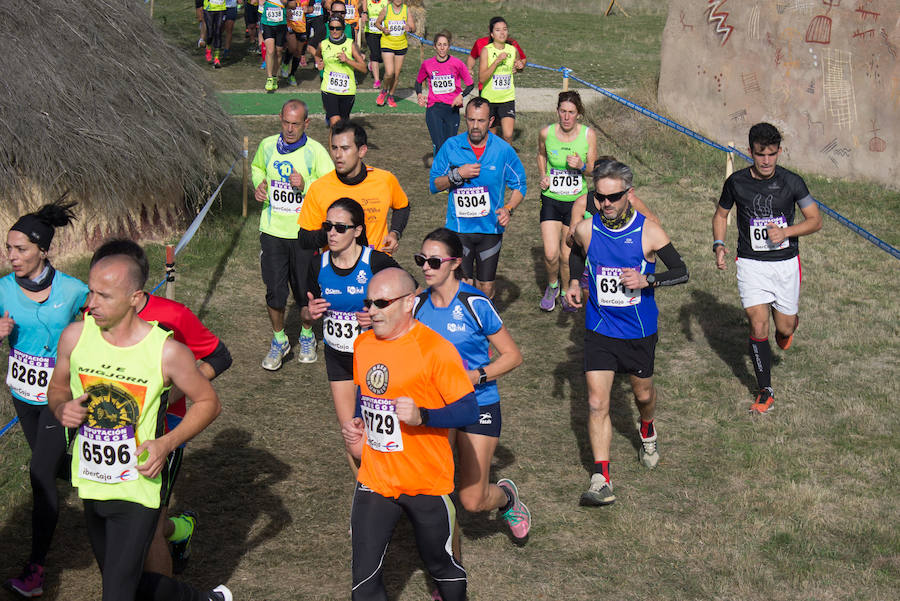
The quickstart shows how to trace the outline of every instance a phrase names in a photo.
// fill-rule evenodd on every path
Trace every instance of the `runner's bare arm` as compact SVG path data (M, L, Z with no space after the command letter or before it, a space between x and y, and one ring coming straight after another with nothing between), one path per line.
M73 400L69 381L70 375L70 361L71 353L79 339L83 328L83 322L76 322L66 327L61 334L58 346L56 364L48 386L48 405L52 413L63 426L70 428L78 427L85 420L87 413L87 408L82 406L82 402L88 398L87 393Z

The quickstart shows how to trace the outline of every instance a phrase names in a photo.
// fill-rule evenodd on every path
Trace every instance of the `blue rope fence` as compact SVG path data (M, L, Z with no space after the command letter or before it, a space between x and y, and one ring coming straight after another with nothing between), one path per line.
M213 202L219 194L224 184L230 176L238 162L244 157L244 150L238 155L226 174L193 221L182 236L175 248L174 253L176 255L189 243L197 231L207 215ZM15 417L0 429L0 437L6 434L18 421L18 417ZM168 279L168 274L151 292L151 294L155 293Z
M571 79L637 112L711 147L724 152L736 154L748 162L753 163L751 158L733 147L727 147L717 143L682 125L601 87L572 75L572 70L566 67L554 68L527 62L527 66L535 69L561 73L564 79ZM815 200L820 209L827 215L900 261L900 250L881 239L818 200ZM409 34L423 44L433 46L432 42L414 34ZM455 46L450 46L451 49L469 55L469 50Z

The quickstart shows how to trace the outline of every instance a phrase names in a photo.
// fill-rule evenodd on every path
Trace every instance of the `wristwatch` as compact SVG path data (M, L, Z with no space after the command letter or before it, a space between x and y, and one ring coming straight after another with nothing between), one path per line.
M645 276L648 284L648 287L652 287L651 288L655 286L656 278L654 274L648 274Z
M477 371L478 371L480 375L479 374L478 384L481 385L486 383L488 379L488 377L483 367L479 367Z

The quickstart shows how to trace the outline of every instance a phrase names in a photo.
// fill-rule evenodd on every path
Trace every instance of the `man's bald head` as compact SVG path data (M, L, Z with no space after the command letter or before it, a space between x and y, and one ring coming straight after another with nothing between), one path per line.
M145 281L143 271L138 261L133 256L122 254L116 254L101 258L92 264L91 269L92 275L96 269L98 277L108 278L122 286L125 293L130 294L136 291L142 291Z
M412 314L414 306L415 281L409 273L399 268L387 268L374 275L368 287L367 296L371 301L390 301L388 305L380 308L374 302L368 310L372 318L372 327L377 338L392 340L404 335L412 326L414 322Z
M373 276L370 286L386 286L392 295L391 298L405 294L411 294L415 292L416 288L416 283L413 277L406 271L397 267L392 267L381 270Z

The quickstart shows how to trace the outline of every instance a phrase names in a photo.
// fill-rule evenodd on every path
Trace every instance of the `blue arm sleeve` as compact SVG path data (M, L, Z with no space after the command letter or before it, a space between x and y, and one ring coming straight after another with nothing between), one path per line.
M361 389L357 385L356 394L355 410L354 417L357 418L362 418L361 407Z
M478 405L474 391L467 394L462 398L439 409L428 409L424 410L427 414L427 426L439 428L456 428L470 425L478 421L479 417Z

